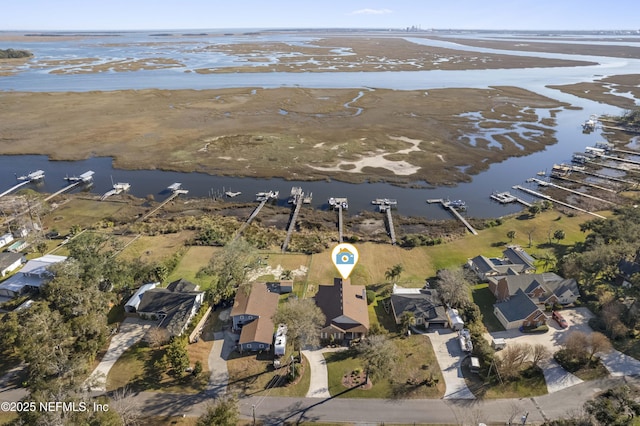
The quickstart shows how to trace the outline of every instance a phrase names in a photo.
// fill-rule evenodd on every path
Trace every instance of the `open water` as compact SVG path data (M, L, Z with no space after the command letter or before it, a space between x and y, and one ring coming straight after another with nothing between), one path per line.
M232 200L251 201L257 191L280 190L280 203L284 204L292 186L301 186L305 192L312 192L314 207L327 208L328 197L349 197L351 213L374 209L370 202L373 198L394 198L398 200L398 212L404 215L449 218L439 206L426 204L426 199L437 198L461 199L467 202L469 216L494 217L516 212L522 208L516 205L503 206L491 201L488 196L494 191L510 190L512 185L521 184L541 170L550 170L553 164L570 160L571 154L602 139L597 132L587 135L582 133L581 124L592 114L621 114L621 109L560 93L545 86L590 81L607 75L640 74L640 60L629 59L497 50L468 47L444 41L408 38L412 42L470 51L582 60L597 62L595 66L529 69L442 71L384 72L277 73L199 74L191 71L197 68L239 64L239 57L198 49L212 42L237 43L258 37L265 41L280 41L295 44L310 38L285 34L264 34L259 36L199 37L182 38L153 36L143 32L130 32L108 37L95 37L79 40L27 43L6 43L9 48L33 50L38 59L66 60L81 58L96 58L96 63L129 58L176 58L186 66L171 69L125 72L112 72L80 74L51 74L53 68L25 68L24 72L8 77L0 77L0 91L100 91L149 88L168 89L207 89L233 87L383 88L406 90L458 87L485 88L491 86L518 86L584 109L579 111L567 110L558 113L556 131L557 143L540 152L523 157L515 157L493 165L486 171L474 176L472 181L455 186L426 189L404 188L382 183L351 184L333 181L299 182L276 179L237 178L213 176L197 173L181 173L152 170L132 171L113 169L110 158L95 158L76 162L50 161L44 156L0 156L0 193L15 184L15 176L39 169L46 171L46 179L41 185L32 187L45 192L53 192L66 185L63 177L91 170L96 172L94 185L88 190L98 193L106 192L114 182L130 182L132 194L143 197L152 194L158 201L167 196L164 188L174 182L181 182L191 197L209 197L219 195L225 190L241 191L242 195ZM639 47L640 43L612 41L611 44L624 44ZM473 37L487 37L487 35L465 35ZM336 55L347 53L336 50Z

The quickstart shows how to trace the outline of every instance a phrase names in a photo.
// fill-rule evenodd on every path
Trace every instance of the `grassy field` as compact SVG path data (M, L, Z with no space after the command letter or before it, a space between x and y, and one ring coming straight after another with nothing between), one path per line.
M140 236L131 243L131 238L122 241L128 246L119 255L121 258L130 260L139 259L144 262L152 263L155 262L160 262L170 257L177 251L184 246L186 242L192 238L194 233L193 231L181 231L181 232L169 234L163 234L152 236Z
M387 378L374 382L370 389L348 388L343 385L343 376L348 375L356 369L364 369L363 361L352 351L344 351L324 354L327 364L329 391L333 397L359 398L439 398L444 395L445 387L444 380L432 348L428 340L423 336L415 335L405 338L401 338L396 335L391 338L396 347L399 358L392 374L393 382ZM433 386L423 385L423 381L432 377L437 383Z
M436 246L415 248L410 250L391 245L370 243L356 244L359 254L359 261L351 275L352 284L368 285L385 282L385 271L397 264L401 264L404 270L398 281L399 285L418 287L424 285L426 279L434 276L439 269L461 266L466 263L468 259L480 254L487 256L501 256L504 246L511 243L520 245L534 257L557 252L561 253L568 247L578 241L584 241L584 235L580 230L580 225L593 217L587 215L567 216L554 211L546 211L531 219L526 215L505 218L502 225L481 230L478 236L468 234L462 238ZM331 250L313 255L308 277L309 285L330 284L338 274L330 258ZM549 243L549 236L556 230L563 230L566 238L557 243L554 239ZM510 229L516 231L516 236L512 242L505 236ZM532 238L532 246L529 247L529 232Z
M78 225L84 229L90 227L104 218L114 215L119 211L127 206L125 203L93 200L78 198L74 198L60 206L50 215L46 216L43 220L43 226L45 230L56 230L62 235L67 234L73 225Z
M165 352L165 348L151 348L142 342L135 345L123 353L108 374L106 386L107 390L115 390L126 386L133 391L151 390L155 391L189 393L198 393L205 389L209 376L208 357L214 342L201 339L197 343L189 344L187 348L191 367L198 361L202 362L203 370L199 377L195 378L187 374L183 378L175 379L164 374L159 375L155 372L154 363L162 358Z
M270 353L242 355L234 351L227 363L229 374L229 391L244 396L279 396L304 397L309 389L310 381L310 370L308 360L303 356L303 367L302 376L290 385L282 385L286 382L283 376L279 381L278 378L287 374L286 366L276 371L273 367L273 357ZM287 348L288 354L282 359L287 359L291 348Z
M167 282L172 282L181 278L183 278L196 284L199 284L201 289L204 290L208 288L210 284L209 279L196 277L197 272L203 267L207 265L212 257L223 248L218 247L198 246L191 246L183 256L177 266L168 277Z

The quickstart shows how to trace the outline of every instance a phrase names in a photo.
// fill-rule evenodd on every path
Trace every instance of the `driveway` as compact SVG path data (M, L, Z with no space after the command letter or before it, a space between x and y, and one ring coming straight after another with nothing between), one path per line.
M558 350L568 334L572 331L581 331L588 334L593 332L588 323L589 319L593 317L593 313L584 307L565 309L560 311L570 327L563 329L552 319L548 320L549 332L541 334L523 334L516 329L492 333L486 336L489 340L493 337L502 337L506 339L508 344L512 342L535 344L542 344L549 349L552 354ZM552 359L541 363L549 394L583 382L579 378L567 372ZM640 361L626 355L616 350L612 351L606 354L600 354L603 363L612 376L625 376L640 375Z
M237 336L228 331L222 331L214 333L214 342L208 358L208 367L210 372L210 376L206 391L208 395L215 398L225 394L227 389L229 377L227 366L227 360L236 345Z
M331 396L328 387L328 375L326 361L323 354L329 352L344 350L347 348L339 347L341 348L324 348L303 350L302 353L308 360L310 369L310 385L306 397L309 398L330 398Z
M447 329L442 329L431 333L425 334L430 340L432 345L446 384L445 394L443 399L475 399L474 395L468 388L465 381L460 367L462 359L466 356L462 351L459 345L457 333Z
M127 317L120 325L118 333L112 336L109 348L99 364L87 380L89 387L95 391L106 391L106 379L109 372L120 356L128 349L141 340L149 328L156 323L131 317Z

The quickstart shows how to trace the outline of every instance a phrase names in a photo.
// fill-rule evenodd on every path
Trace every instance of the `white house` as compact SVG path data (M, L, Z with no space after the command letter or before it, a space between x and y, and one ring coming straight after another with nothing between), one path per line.
M8 233L1 236L0 237L0 247L2 247L12 242L14 239L13 235L10 233Z
M0 296L11 297L15 297L30 291L39 290L40 287L52 277L49 267L54 264L66 260L67 256L50 255L50 254L28 261L20 271L0 284Z
M3 277L20 267L24 263L25 259L24 255L20 253L1 252L0 255L0 276Z

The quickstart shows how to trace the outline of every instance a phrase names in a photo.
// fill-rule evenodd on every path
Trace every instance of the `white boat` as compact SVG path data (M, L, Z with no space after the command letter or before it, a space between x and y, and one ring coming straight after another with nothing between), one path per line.
M241 194L241 192L226 191L225 194L228 197L232 198L237 196Z

